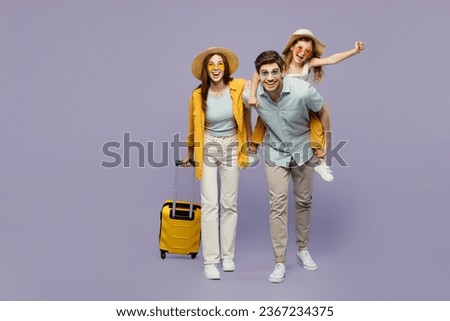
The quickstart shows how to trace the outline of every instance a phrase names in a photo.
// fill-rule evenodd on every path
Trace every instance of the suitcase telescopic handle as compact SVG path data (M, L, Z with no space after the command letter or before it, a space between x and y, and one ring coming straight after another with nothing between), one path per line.
M173 191L173 201L172 212L172 216L175 217L176 205L177 198L178 176L178 167L184 165L182 160L175 160L175 168L176 166L175 173ZM194 190L195 188L195 171L193 171L192 182L192 184L190 194L189 218L192 219L193 211ZM193 167L195 167L195 163L193 160L189 160L189 164Z
M183 166L184 164L182 160L175 160L175 164L178 168L178 166ZM193 167L195 166L195 162L193 160L189 160L188 163Z

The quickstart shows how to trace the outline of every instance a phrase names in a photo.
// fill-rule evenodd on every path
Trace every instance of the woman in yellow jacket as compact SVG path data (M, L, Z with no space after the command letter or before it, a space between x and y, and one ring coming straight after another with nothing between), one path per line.
M220 279L220 272L218 266L222 262L222 270L230 272L235 270L234 255L236 231L238 218L237 205L239 178L240 169L248 166L247 145L252 133L250 111L243 106L242 95L245 83L245 79L234 79L230 76L235 72L239 64L238 57L231 50L221 47L214 47L206 50L195 57L192 64L192 74L202 82L193 92L190 100L189 119L189 128L187 141L188 153L183 160L185 166L189 166L189 161L194 159L196 177L200 180L201 200L202 207L201 228L202 250L204 258L204 276L209 279ZM220 177L220 189L218 185L218 173Z

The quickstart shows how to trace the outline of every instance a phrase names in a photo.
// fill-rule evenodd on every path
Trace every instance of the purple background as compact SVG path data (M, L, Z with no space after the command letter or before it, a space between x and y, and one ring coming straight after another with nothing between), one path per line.
M379 1L369 4L362 1L166 1L89 1L20 1L4 0L0 2L0 132L1 142L0 174L0 300L450 300L449 167L449 141L447 127L450 116L448 86L450 45L448 39L450 5L448 1ZM336 66L325 67L325 81L318 88L330 105L335 142L349 140L340 153L349 167L333 166L336 180L330 185L315 177L311 252L321 268L316 272L306 272L296 262L293 230L290 234L286 282L274 286L266 280L273 267L268 225L268 202L263 165L242 171L236 256L237 272L224 274L220 282L207 281L202 274L202 258L175 256L160 260L158 243L160 205L172 194L173 166L138 168L137 148L131 150L131 168L102 168L100 163L112 160L101 153L105 141L123 142L123 133L130 133L132 141L155 143L154 160L174 159L172 149L165 157L161 146L178 132L184 138L187 127L187 105L191 90L199 84L189 71L193 57L208 47L217 45L233 48L242 62L235 76L250 78L254 59L264 49L282 50L291 32L307 26L327 45L326 55L351 48L356 40L365 40L366 51Z

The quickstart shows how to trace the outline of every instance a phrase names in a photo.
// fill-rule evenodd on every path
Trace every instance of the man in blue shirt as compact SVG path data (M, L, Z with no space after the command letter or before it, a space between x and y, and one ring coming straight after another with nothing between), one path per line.
M310 220L312 200L312 184L313 170L317 157L325 155L315 155L310 146L309 119L308 109L314 111L321 120L325 133L330 131L330 119L328 110L320 94L308 82L292 77L284 77L284 61L276 51L265 51L259 55L255 61L255 65L259 78L260 83L257 90L257 97L259 104L256 110L266 126L266 132L264 140L265 152L265 166L270 198L270 230L273 247L275 263L275 268L269 277L269 282L278 283L283 281L286 273L285 263L288 234L287 222L288 218L288 201L289 181L292 176L294 194L296 202L296 241L298 249L297 256L306 270L317 270L318 268L308 251ZM326 152L326 143L322 153Z

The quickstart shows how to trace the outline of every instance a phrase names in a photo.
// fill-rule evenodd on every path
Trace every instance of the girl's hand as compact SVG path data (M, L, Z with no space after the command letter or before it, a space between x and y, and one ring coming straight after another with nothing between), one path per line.
M257 97L251 96L249 99L248 104L252 107L256 107L254 108L258 107L259 102L258 101L256 98Z
M359 53L363 51L364 49L364 42L360 41L356 41L355 43L355 47L356 53Z

